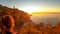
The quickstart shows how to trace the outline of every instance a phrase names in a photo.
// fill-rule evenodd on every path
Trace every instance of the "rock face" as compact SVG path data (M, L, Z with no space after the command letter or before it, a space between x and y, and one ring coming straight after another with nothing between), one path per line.
M30 21L32 21L30 19L30 15L27 13L21 10L19 10L16 8L9 8L5 6L0 5L0 24L2 20L2 18L3 16L8 15L12 16L15 21L15 25L14 30L17 31L18 31L25 25ZM1 29L1 24L0 27Z

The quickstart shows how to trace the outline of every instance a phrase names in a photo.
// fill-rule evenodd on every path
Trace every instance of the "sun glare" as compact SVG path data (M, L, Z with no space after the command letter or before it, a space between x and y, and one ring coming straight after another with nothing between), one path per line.
M20 9L30 14L33 12L39 11L39 8L37 7L24 7Z
M42 12L40 13L45 12L57 12L57 10L53 9L45 9L42 7L32 6L34 7L30 6L26 6L28 7L24 7L20 9L23 10L23 11L29 13L27 14L31 14L35 12ZM60 11L59 9L58 11Z

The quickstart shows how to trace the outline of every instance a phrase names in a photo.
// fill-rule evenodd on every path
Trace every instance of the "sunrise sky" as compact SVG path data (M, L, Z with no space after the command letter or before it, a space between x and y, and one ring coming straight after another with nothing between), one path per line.
M19 9L24 11L30 13L38 11L40 12L42 11L46 11L50 12L48 11L53 12L60 12L60 0L0 0L0 4L4 5L5 6L11 7L12 8L14 6Z

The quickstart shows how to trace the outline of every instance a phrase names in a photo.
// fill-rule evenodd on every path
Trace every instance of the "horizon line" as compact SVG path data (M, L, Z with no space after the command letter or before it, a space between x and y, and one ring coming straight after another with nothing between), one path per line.
M60 14L60 12L34 12L31 14Z

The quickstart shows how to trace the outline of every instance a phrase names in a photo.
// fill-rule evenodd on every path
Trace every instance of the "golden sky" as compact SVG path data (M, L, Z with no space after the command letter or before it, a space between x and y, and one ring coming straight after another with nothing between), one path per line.
M0 4L4 5L5 6L11 7L12 8L14 6L20 10L22 10L28 13L37 12L42 12L46 11L51 12L60 12L60 0L6 0L8 1L4 0L0 0Z

